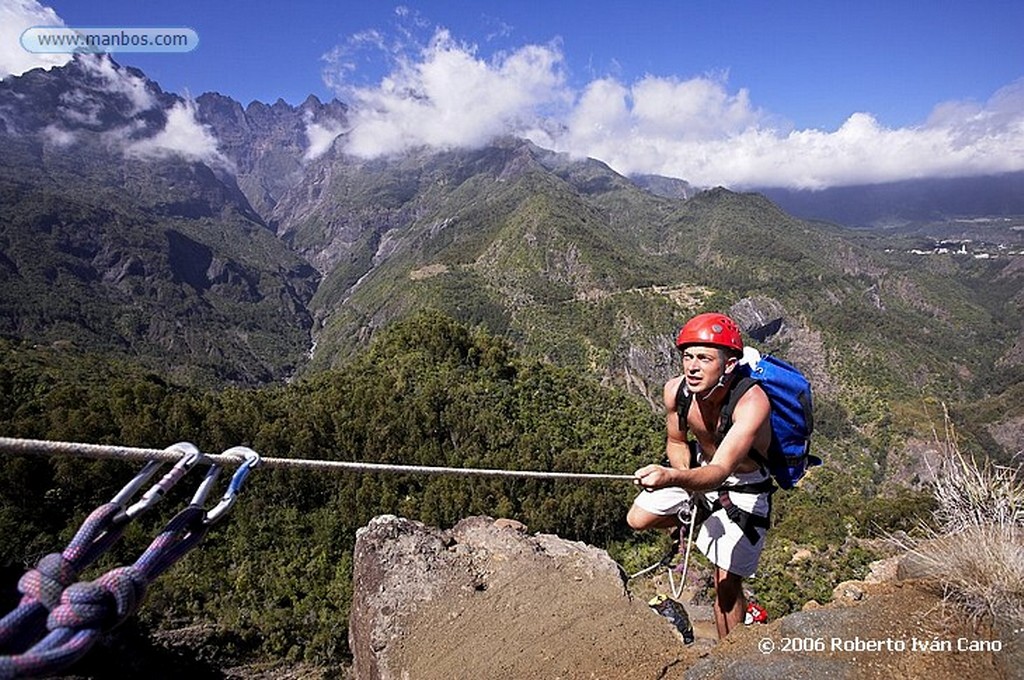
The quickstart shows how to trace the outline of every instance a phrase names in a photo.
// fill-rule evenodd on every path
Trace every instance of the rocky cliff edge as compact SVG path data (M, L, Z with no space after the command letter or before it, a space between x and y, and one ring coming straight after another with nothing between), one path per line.
M394 516L380 516L358 531L355 552L350 638L355 678L372 680L442 678L883 678L1014 678L1024 666L1022 631L971 625L929 585L928 574L916 574L899 556L879 565L866 581L839 584L833 602L824 606L811 602L804 610L764 625L745 626L720 643L699 639L695 645L685 646L670 624L628 591L620 568L602 549L544 534L530 535L519 522L481 517L468 518L446 531Z

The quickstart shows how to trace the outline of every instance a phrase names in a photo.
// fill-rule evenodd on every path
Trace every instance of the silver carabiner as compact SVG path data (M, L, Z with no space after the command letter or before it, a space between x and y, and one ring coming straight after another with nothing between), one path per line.
M205 455L201 453L195 445L189 442L179 442L169 447L164 451L176 451L183 454L177 463L152 487L144 494L140 500L126 510L125 515L130 519L153 506L196 464L206 459Z
M240 455L245 458L232 477L227 490L218 504L205 515L204 523L212 524L220 520L231 508L235 502L240 491L243 483L252 469L259 465L261 459L258 453L247 447L237 446L225 451L222 455ZM204 480L204 487L207 481Z
M111 499L111 503L116 505L123 510L132 496L153 476L162 463L157 460L149 460L138 474L127 484L122 488L120 492Z

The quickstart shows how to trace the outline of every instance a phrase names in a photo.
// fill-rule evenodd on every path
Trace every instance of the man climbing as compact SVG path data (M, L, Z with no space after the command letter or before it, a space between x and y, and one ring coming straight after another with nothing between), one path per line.
M635 471L635 483L643 488L627 514L628 525L637 530L678 527L678 512L690 507L692 491L697 521L703 519L696 540L697 546L715 566L715 618L719 639L743 624L747 606L741 579L754 575L767 532L772 480L763 462L771 440L770 404L766 394L757 384L731 394L739 382L734 373L744 352L740 330L734 321L721 313L705 313L692 318L682 327L675 342L682 355L683 374L667 382L664 389L666 412L668 466L649 465Z

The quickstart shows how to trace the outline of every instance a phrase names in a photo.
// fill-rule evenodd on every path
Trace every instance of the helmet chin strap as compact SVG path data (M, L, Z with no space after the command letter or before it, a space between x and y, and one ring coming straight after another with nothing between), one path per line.
M723 373L715 385L702 396L698 397L702 401L704 401L711 397L712 394L718 389L724 386L724 384L727 374Z

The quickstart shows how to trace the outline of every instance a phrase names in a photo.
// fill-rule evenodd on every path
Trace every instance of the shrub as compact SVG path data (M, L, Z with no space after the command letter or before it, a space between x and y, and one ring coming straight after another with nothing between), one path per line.
M924 540L903 539L901 543L929 574L933 575L945 598L962 606L973 621L988 619L1015 627L1024 626L1024 488L1019 469L996 465L989 461L979 464L961 452L947 417L946 435L948 456L941 464L934 490L936 505L934 516L938 528L927 531Z

